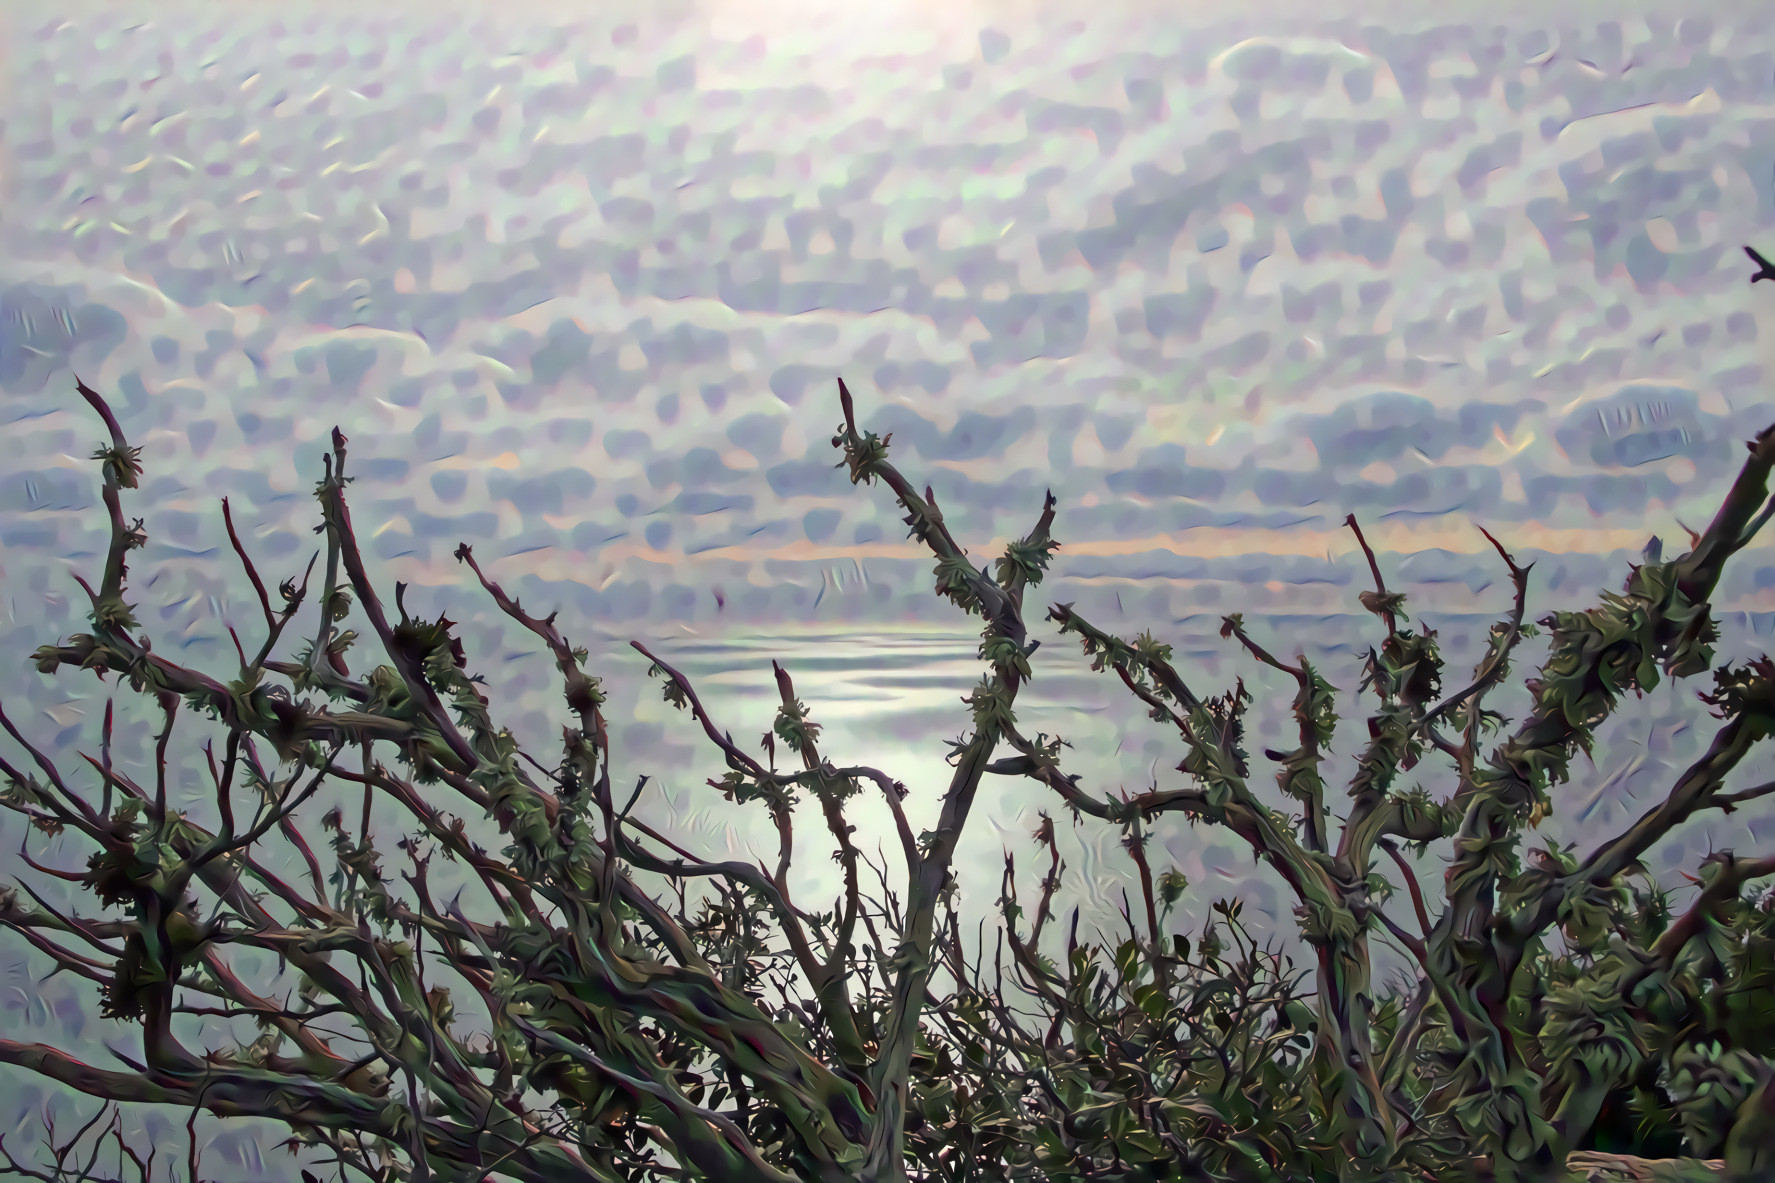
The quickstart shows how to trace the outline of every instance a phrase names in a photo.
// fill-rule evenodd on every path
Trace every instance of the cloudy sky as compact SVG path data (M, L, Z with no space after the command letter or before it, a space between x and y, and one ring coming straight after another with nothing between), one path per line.
M1443 633L1457 679L1509 594L1481 524L1536 567L1531 611L1587 606L1655 533L1671 544L1711 514L1750 434L1769 424L1775 284L1750 289L1743 242L1775 252L1775 21L1548 16L1544 5L1438 28L1404 17L1282 19L1258 4L1239 26L1182 23L1103 5L1035 13L998 4L722 2L572 23L545 10L401 9L359 18L343 5L54 16L13 6L0 157L0 643L13 661L81 620L72 573L95 570L103 540L90 452L98 426L72 393L73 371L109 395L147 463L138 599L157 649L209 667L232 659L224 624L250 629L257 610L229 556L216 503L227 493L262 569L281 580L308 560L322 442L335 423L351 438L354 513L376 572L414 585L408 603L455 617L515 730L547 755L559 716L548 659L495 615L450 556L460 540L529 605L559 606L612 688L620 775L655 774L654 818L715 848L747 849L768 835L700 785L720 763L645 682L631 636L683 660L738 737L769 726L772 657L788 666L839 756L882 763L913 785L916 818L935 811L943 738L962 731L976 630L935 596L884 491L851 488L834 465L835 376L980 559L1029 526L1048 487L1060 500L1052 594L1108 629L1171 639L1205 688L1273 685L1216 638L1221 613L1238 610L1277 651L1321 658L1353 707L1357 655L1375 635L1354 601L1367 577L1343 516L1357 513L1392 579ZM1068 736L1086 784L1107 791L1175 780L1176 746L1044 626L1025 721ZM1562 838L1618 829L1706 742L1689 690L1664 690L1628 710L1562 802ZM1285 917L1286 900L1230 841L1174 823L1162 841L1191 879L1190 915L1231 891ZM1004 847L1033 858L1034 786L993 785L971 828L963 880L990 904ZM7 686L8 709L61 752L92 743L100 687L27 673ZM1775 565L1762 545L1742 555L1720 601L1733 656L1763 645ZM1110 915L1124 879L1112 835L1085 828L1066 838L1080 898ZM1691 826L1664 869L1762 833L1740 817ZM1252 748L1276 734L1286 702L1259 693ZM810 900L831 889L822 849L804 859ZM29 984L27 958L9 950L5 990ZM147 714L123 757L145 758Z

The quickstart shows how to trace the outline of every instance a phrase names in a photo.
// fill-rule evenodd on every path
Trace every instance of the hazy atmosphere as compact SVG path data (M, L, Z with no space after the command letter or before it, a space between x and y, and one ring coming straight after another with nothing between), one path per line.
M1744 242L1775 255L1775 16L1531 19L1445 25L1399 15L1210 23L1100 8L1032 14L964 4L715 1L681 8L609 5L593 20L467 8L371 17L300 5L68 11L7 4L0 139L0 702L23 732L58 755L93 749L109 685L31 669L29 651L80 628L106 536L93 451L103 427L74 392L75 373L111 400L147 471L125 513L147 519L131 597L158 653L223 673L236 663L227 625L258 635L258 607L222 531L222 495L268 580L298 576L317 545L314 489L329 428L350 438L351 508L376 580L426 616L448 611L505 722L543 760L557 754L563 705L550 656L495 609L452 555L459 541L531 610L553 610L606 682L617 783L653 777L636 815L711 856L775 851L770 821L707 787L723 763L626 642L640 639L694 678L719 725L755 748L774 711L773 657L791 672L835 759L881 766L907 783L914 827L936 816L946 739L965 729L980 626L943 601L887 490L850 486L833 446L838 376L980 565L1031 526L1051 488L1061 549L1028 615L1041 648L1019 717L1072 743L1066 766L1093 792L1180 782L1181 744L1041 617L1056 602L1125 637L1151 628L1202 692L1248 684L1253 783L1272 784L1261 749L1287 737L1289 684L1218 637L1226 612L1280 656L1303 650L1343 692L1346 759L1361 733L1357 668L1381 626L1355 602L1370 577L1344 516L1354 512L1410 611L1441 631L1452 683L1467 675L1512 589L1481 525L1533 568L1530 619L1618 588L1652 534L1671 552L1713 512L1750 436L1774 421L1775 283L1749 287ZM1545 836L1579 843L1623 828L1704 744L1697 681L1625 704L1590 763L1578 759ZM1008 848L1034 883L1038 812L1053 811L1087 921L1116 931L1125 868L1111 828L1072 819L1031 780L991 780L957 859L964 898L988 916ZM0 1026L92 1052L131 1036L19 941L0 941ZM1173 925L1192 930L1221 895L1289 924L1281 885L1234 840L1170 817L1159 828L1162 855L1191 881ZM1761 650L1775 624L1768 540L1739 556L1718 597L1723 659ZM1775 814L1750 810L1695 822L1654 856L1665 872L1718 847L1775 850ZM283 1179L289 1160L238 1131L219 1138L204 1170L218 1179ZM148 768L156 713L119 693L119 764ZM803 906L827 907L838 875L812 825L795 886ZM200 752L187 744L173 782L201 807ZM46 1094L34 1079L0 1102L0 1130ZM31 836L32 857L71 860L79 842ZM12 873L24 827L0 822L0 868ZM1432 760L1407 777L1444 796L1445 764ZM861 834L886 833L886 810L859 798ZM1521 688L1490 705L1520 714Z

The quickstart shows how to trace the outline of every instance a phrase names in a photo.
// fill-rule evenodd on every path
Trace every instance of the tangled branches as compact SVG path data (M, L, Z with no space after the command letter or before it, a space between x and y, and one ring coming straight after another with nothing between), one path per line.
M682 672L636 641L663 693L720 752L726 771L709 788L769 814L779 840L775 863L708 859L635 817L648 777L618 800L602 679L550 615L531 615L463 545L455 555L504 614L543 643L559 671L566 714L559 760L545 766L501 725L450 619L410 612L401 583L387 605L373 585L347 505L347 440L335 429L316 491L325 551L271 594L222 504L230 544L256 594L264 635L231 675L203 673L158 654L129 601L128 562L148 531L122 511L144 463L101 396L78 386L109 432L98 460L111 535L84 632L35 651L38 671L85 670L146 697L160 713L151 775L136 779L113 759L114 710L108 702L85 789L0 713L25 761L0 760L0 802L59 844L26 865L91 895L93 912L59 910L28 885L0 890L0 925L97 993L104 1017L140 1029L141 1050L104 1069L47 1045L0 1039L0 1058L98 1098L283 1122L300 1152L374 1180L736 1180L1417 1180L1460 1166L1512 1181L1556 1178L1568 1151L1664 1097L1689 1145L1750 1172L1775 1159L1762 1140L1775 1104L1775 1028L1707 983L1768 981L1767 933L1741 896L1775 861L1720 858L1703 867L1701 900L1681 916L1638 905L1627 886L1647 849L1697 811L1738 808L1775 785L1725 792L1726 777L1775 726L1775 663L1719 669L1709 701L1724 724L1660 805L1586 857L1518 849L1623 693L1711 668L1711 595L1729 558L1765 524L1775 429L1760 434L1718 514L1685 555L1644 564L1597 608L1543 617L1552 644L1527 717L1482 760L1480 742L1509 722L1483 706L1523 636L1529 571L1487 533L1510 573L1515 599L1466 685L1445 695L1436 633L1412 628L1353 517L1376 588L1361 599L1386 629L1361 674L1376 703L1338 818L1324 765L1338 722L1331 685L1309 662L1278 659L1232 614L1221 635L1295 681L1296 747L1274 750L1280 806L1258 792L1245 743L1246 687L1199 695L1150 632L1125 641L1060 604L1047 615L1182 741L1185 787L1110 796L1063 769L1065 739L1022 732L1016 699L1033 674L1024 602L1056 551L1054 497L993 565L975 566L936 504L888 461L890 440L862 430L844 383L834 444L854 484L885 484L935 563L935 591L982 622L981 675L930 830L913 833L905 784L878 768L834 761L788 670L772 663L779 704L760 759L732 739ZM1037 780L1073 812L1118 828L1142 890L1114 947L1058 933L1052 906L1064 870L1051 820L1035 834L1050 863L1028 926L1007 852L998 936L963 939L953 862L986 775ZM1246 931L1234 901L1191 943L1168 919L1186 884L1146 858L1151 827L1171 812L1236 833L1293 891L1316 986ZM789 888L803 798L811 797L843 878L829 910L804 909ZM167 752L193 715L215 735L203 750L212 806L201 821L169 799ZM893 821L899 872L858 845L846 804L877 794ZM1411 953L1418 980L1385 994L1372 981L1370 938L1380 932ZM1400 849L1444 842L1452 856L1438 916ZM1400 777L1439 755L1453 764L1447 793L1398 786ZM120 1163L136 1154L108 1109L95 1127ZM58 1149L37 1178L73 1178L76 1154ZM1387 914L1398 871L1416 931ZM393 811L404 835L389 851L370 822ZM475 841L474 810L498 831L497 854ZM318 574L316 623L291 633ZM281 843L301 870L283 874L269 852ZM242 968L262 956L279 967L266 981ZM77 839L85 869L56 863ZM351 825L340 795L362 799Z

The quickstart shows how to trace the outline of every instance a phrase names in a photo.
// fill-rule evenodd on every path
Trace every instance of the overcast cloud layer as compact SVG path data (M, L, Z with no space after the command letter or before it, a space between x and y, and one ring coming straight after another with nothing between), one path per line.
M1769 424L1775 283L1750 289L1742 242L1775 254L1775 22L1645 19L1424 27L1334 19L1186 28L1145 18L1007 20L970 5L730 2L673 15L562 23L547 18L191 12L42 19L16 7L0 132L0 642L9 713L57 752L93 744L104 687L18 665L32 647L83 626L74 572L95 572L103 544L91 414L72 395L73 370L109 396L147 464L136 598L157 650L211 669L233 661L224 623L252 632L257 609L229 553L216 502L224 493L268 577L297 574L315 545L312 488L330 426L350 437L353 510L375 571L427 614L448 609L515 731L546 757L561 716L548 658L493 613L450 554L461 540L528 606L554 607L603 660L622 776L653 773L652 819L717 853L775 839L700 783L720 763L646 682L631 636L684 663L735 736L757 737L771 721L770 658L787 665L838 755L888 766L914 787L915 821L933 815L945 770L938 740L963 730L977 629L940 600L884 489L854 489L835 467L836 375L981 562L1058 496L1061 549L1046 595L1125 635L1153 627L1213 692L1241 674L1254 689L1252 751L1282 740L1286 690L1217 639L1220 614L1239 610L1271 648L1323 660L1353 713L1358 656L1378 634L1354 601L1368 577L1343 517L1357 514L1394 584L1440 629L1459 680L1510 589L1479 524L1535 566L1531 613L1591 604L1656 533L1670 552L1713 511L1752 434ZM1024 722L1067 735L1087 787L1173 783L1180 748L1045 625ZM1662 792L1711 731L1688 686L1629 704L1547 829L1560 842L1612 833ZM1233 891L1286 920L1286 900L1231 839L1172 823L1162 841L1191 880L1186 925ZM1005 847L1029 863L1040 795L1032 784L991 785L962 859L963 888L989 905ZM0 1013L59 1040L111 1038L69 986L8 944ZM1766 644L1775 562L1762 544L1742 554L1719 600L1734 657ZM1113 835L1088 825L1067 838L1076 899L1110 917L1125 881ZM1689 867L1712 845L1767 849L1743 814L1693 824L1657 868ZM219 1143L214 1169L262 1179L284 1167L247 1138ZM802 859L809 906L835 886L822 848ZM145 761L154 717L136 711L119 759ZM178 774L194 810L204 801L189 758Z

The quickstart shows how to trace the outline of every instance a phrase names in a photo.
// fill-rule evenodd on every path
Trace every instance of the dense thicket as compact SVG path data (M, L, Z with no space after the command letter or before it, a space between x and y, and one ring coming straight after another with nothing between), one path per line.
M148 528L123 510L143 464L102 397L78 387L110 432L97 454L111 535L85 632L36 650L38 672L89 675L153 700L162 717L152 774L138 781L113 761L110 703L81 777L57 765L0 712L20 755L0 759L5 805L59 845L27 866L89 893L90 909L62 911L28 884L0 890L0 922L45 960L96 987L104 1015L141 1036L107 1068L48 1046L0 1040L0 1057L98 1098L275 1119L341 1178L579 1180L1257 1180L1558 1179L1572 1150L1721 1159L1736 1179L1775 1175L1775 914L1747 889L1775 865L1719 852L1698 868L1699 897L1679 912L1638 861L1677 824L1775 792L1775 783L1727 791L1729 775L1775 726L1775 662L1713 668L1711 599L1727 561L1768 521L1775 427L1758 435L1711 524L1675 559L1650 558L1594 607L1544 616L1550 648L1517 724L1484 707L1523 636L1530 572L1490 535L1515 592L1471 677L1447 692L1436 634L1412 629L1365 540L1380 636L1361 669L1367 736L1334 809L1325 754L1338 724L1331 685L1304 658L1278 659L1231 614L1221 635L1295 681L1296 735L1260 751L1280 769L1265 790L1247 755L1244 684L1214 697L1196 692L1157 637L1118 638L1061 604L1046 617L1181 739L1183 784L1113 797L1066 765L1066 740L1022 731L1015 710L1036 649L1024 606L1055 550L1056 501L988 567L975 567L935 503L888 461L889 440L860 429L845 385L834 443L854 484L885 484L935 563L936 592L983 621L978 682L934 829L914 834L893 774L830 757L787 669L774 667L781 704L757 754L731 737L680 672L635 642L665 692L723 759L710 790L769 814L781 839L776 864L719 860L677 844L632 814L647 782L614 790L602 682L560 626L513 601L464 544L456 553L500 609L545 644L559 671L566 709L559 753L521 752L445 619L413 614L398 583L390 613L363 558L347 505L347 442L336 430L317 490L325 554L270 592L222 505L230 540L258 597L263 631L230 672L200 673L157 652L127 597L127 562ZM1072 824L1116 829L1142 889L1113 948L1085 941L1052 907L1064 872L1051 818L1038 829L1039 880L1006 859L997 934L963 931L951 865L985 776L1027 777L1046 787ZM1623 694L1712 671L1716 728L1706 751L1636 823L1582 855L1522 846ZM1233 900L1189 936L1168 922L1184 880L1147 860L1148 837L1173 814L1233 831L1288 885L1313 964L1301 971L1251 937ZM109 1108L46 1158L0 1144L15 1168L45 1179L200 1172L133 1143ZM202 822L168 802L167 753L191 715L206 717L212 807ZM842 895L824 910L790 898L796 821L822 828L842 873ZM899 864L877 865L855 842L846 802L875 793L893 816ZM1385 994L1372 981L1371 937L1383 929L1417 961L1415 987ZM1446 900L1434 915L1402 844L1447 854ZM410 830L391 850L375 843L370 815L395 807ZM1445 761L1444 792L1398 788L1400 773ZM341 785L363 800L357 818L313 807ZM431 882L438 855L470 886L446 898ZM234 1041L196 1043L196 1019L228 1019ZM254 951L276 958L276 982L236 970ZM489 817L506 845L485 850L464 818ZM270 849L281 842L299 858L300 875L280 875ZM315 621L291 631L314 586Z

